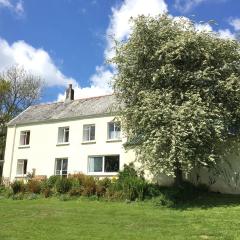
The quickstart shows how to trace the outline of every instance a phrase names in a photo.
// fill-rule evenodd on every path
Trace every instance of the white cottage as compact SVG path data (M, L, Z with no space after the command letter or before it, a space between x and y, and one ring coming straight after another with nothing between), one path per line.
M62 102L32 106L27 109L11 121L9 122L8 126L6 147L4 160L3 177L8 180L20 179L25 178L29 172L35 172L35 175L45 176L58 175L66 175L70 173L82 172L89 175L100 176L114 176L122 168L124 164L134 160L134 154L131 152L126 152L122 146L126 139L122 136L120 123L115 120L115 114L119 107L116 103L115 95L109 95L84 99L74 100L74 92L70 84L69 88L66 92L66 100Z

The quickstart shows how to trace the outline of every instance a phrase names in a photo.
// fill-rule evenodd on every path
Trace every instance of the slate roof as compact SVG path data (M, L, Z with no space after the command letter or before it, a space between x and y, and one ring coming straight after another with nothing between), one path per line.
M120 105L118 104L114 95L106 95L103 96L88 98L64 102L59 102L48 104L43 104L39 105L31 106L24 111L8 123L9 126L17 124L22 124L42 122L48 121L69 119L80 118L88 117L96 115L110 115L116 113L120 109Z

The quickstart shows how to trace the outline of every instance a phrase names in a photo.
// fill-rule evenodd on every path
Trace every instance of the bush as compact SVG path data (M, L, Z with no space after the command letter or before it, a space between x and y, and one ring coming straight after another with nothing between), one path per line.
M15 200L23 200L24 198L24 193L23 192L19 192L19 193L12 195L12 199Z
M56 190L58 193L63 194L69 192L72 186L72 184L71 179L65 178L58 178L55 184Z
M41 192L44 196L46 198L50 197L52 193L51 187L51 183L49 183L48 179L44 179L46 180L41 181L40 187L41 185Z
M125 197L126 198L131 201L138 199L142 201L145 197L147 192L147 187L148 185L143 176L141 172L140 175L134 168L134 164L130 164L128 165L124 165L124 170L119 172L119 177L113 185L112 187L113 187L112 191L122 192Z
M14 181L11 185L12 191L13 189L13 194L17 194L18 193L26 191L25 190L25 186L23 182L21 181L16 181L18 180Z
M29 200L36 200L38 197L38 195L34 193L32 193L26 198Z
M71 200L70 196L69 196L65 194L62 194L59 196L59 200L62 201L66 201Z
M106 178L96 181L96 195L99 197L103 197L105 195L106 191L111 185L112 184L110 179L109 178Z
M82 188L82 195L84 196L88 196L88 197L92 195L95 195L96 189L96 183L93 177L89 176L85 176L85 177Z
M57 181L58 180L62 177L55 175L52 176L50 176L47 181L48 181L48 186L51 188L53 188L55 185Z
M167 195L163 194L161 194L157 197L153 198L153 202L155 206L163 206L170 207L174 205L174 202L170 199L169 199Z
M27 186L27 190L32 193L37 194L39 194L41 191L41 182L37 180L32 179L28 181Z

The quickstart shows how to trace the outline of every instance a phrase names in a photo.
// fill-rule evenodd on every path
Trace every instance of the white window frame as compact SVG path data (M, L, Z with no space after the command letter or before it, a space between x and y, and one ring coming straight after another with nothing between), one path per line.
M20 131L20 139L19 146L29 146L30 144L30 130L23 130L25 131ZM29 135L29 141L27 145L27 143L28 133ZM21 139L22 141L22 139L22 135L23 137L23 145L22 143Z
M96 140L96 125L94 124L84 124L83 127L83 137L82 139L83 143L88 142L95 142ZM94 139L91 139L91 130L93 126L94 128ZM85 136L84 132L87 131L88 131L88 138L86 139L84 138Z
M64 157L66 158L56 158L55 160L54 175L58 176L62 176L60 177L65 176L67 177L68 175L68 162L68 158ZM61 162L61 170L59 170L60 172L60 174L57 174L57 170L58 172L57 167L57 161L60 160ZM67 160L67 170L63 170L63 164L63 160ZM65 174L63 174L63 171L66 171L67 173Z
M120 155L118 154L111 154L107 155L92 155L88 156L88 158L87 171L88 175L117 175L120 169ZM105 167L105 157L109 157L110 156L118 156L119 160L119 170L116 172L106 172L104 171ZM91 158L95 158L96 157L101 157L102 159L102 171L98 172L94 172L90 171L90 160Z
M57 143L61 145L62 144L69 144L70 132L70 127L68 126L64 126L66 127L59 127L58 130L58 136ZM68 132L68 141L65 141L66 137L66 132ZM61 140L60 137L60 133L61 135Z
M111 141L118 140L116 141L121 140L121 127L120 122L115 122L111 121L113 122L108 122L107 127L108 125L107 130L108 128L107 135L107 140ZM110 125L113 124L114 132L114 136L112 139L110 136ZM119 135L115 133L119 131L116 131L117 125L120 126L120 133L118 138L117 135Z
M17 161L16 172L16 176L18 176L19 178L19 176L23 177L27 175L27 171L28 161L27 159L18 159ZM22 164L22 173L18 173L19 164L21 166ZM24 167L26 161L26 171L24 174Z

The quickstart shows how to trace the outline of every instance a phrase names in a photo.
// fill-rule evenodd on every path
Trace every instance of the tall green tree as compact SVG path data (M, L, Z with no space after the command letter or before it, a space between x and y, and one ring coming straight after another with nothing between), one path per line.
M3 154L5 144L6 136L6 123L28 107L36 102L40 98L43 87L43 80L38 76L32 74L28 72L23 68L18 66L13 66L0 73L0 154L0 158Z
M175 177L176 184L180 184L182 179L182 173L189 173L193 168L200 167L212 168L223 159L225 152L230 150L227 144L230 139L238 140L240 132L240 45L238 41L222 39L213 32L197 31L194 23L183 19L175 19L167 15L162 15L154 18L141 16L133 20L133 27L129 39L123 42L118 42L115 48L116 54L112 61L116 66L118 71L113 84L118 100L125 105L120 114L125 132L129 140L126 147L135 149L138 159L154 174L163 173Z

